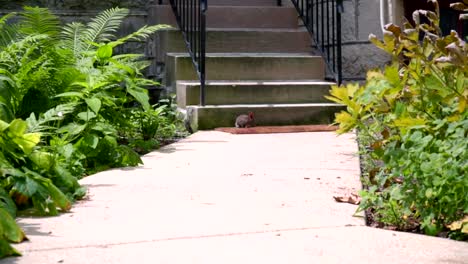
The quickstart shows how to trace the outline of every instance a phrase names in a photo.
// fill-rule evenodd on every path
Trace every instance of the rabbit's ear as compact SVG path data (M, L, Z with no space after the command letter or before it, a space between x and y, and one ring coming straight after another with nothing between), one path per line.
M254 117L254 113L253 112L249 112L249 118L253 119Z

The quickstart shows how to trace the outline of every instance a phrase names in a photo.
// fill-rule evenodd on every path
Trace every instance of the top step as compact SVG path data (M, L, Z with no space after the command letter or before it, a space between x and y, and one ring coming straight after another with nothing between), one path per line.
M209 0L208 3L209 6L277 6L277 0ZM163 4L169 4L169 0L162 0Z

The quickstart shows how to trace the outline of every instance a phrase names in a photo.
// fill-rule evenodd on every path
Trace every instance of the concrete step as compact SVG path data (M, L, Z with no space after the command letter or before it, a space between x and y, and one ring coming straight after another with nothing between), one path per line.
M233 127L237 116L241 114L245 114L249 112L253 112L255 117L255 124L259 126L288 125L326 124L331 124L334 118L334 114L345 108L341 105L328 103L316 103L312 104L266 104L244 105L224 105L214 106L210 105L204 106L187 106L187 114L192 130L206 130L218 127Z
M290 52L295 53L308 52L312 52L312 41L309 34L306 30L292 29L213 29L211 28L207 30L206 48L207 52L215 53L228 52L256 52L271 53ZM167 30L159 32L160 40L158 45L161 53L174 52L187 52L186 44L183 40L182 33L178 30ZM157 57L162 58L162 56Z
M324 63L321 57L303 53L289 53L285 54L277 53L207 53L206 60L206 79L209 80L323 80L325 71ZM194 69L191 57L188 53L168 53L166 60L165 86L169 88L169 92L175 92L175 80L198 80L198 77Z
M261 6L210 6L207 12L207 27L214 28L292 28L290 29L298 28L298 16L295 8L291 7ZM149 8L149 16L148 20L150 24L168 24L177 28L177 22L170 6L171 5L154 5Z
M248 104L283 104L306 103L323 103L330 102L323 97L329 94L330 86L334 83L315 80L289 81L263 81L210 81L206 83L206 104L211 105ZM177 81L177 96L178 106L184 108L188 105L200 105L200 85L200 81Z
M277 0L208 0L209 9L213 6L264 6L276 6L277 4ZM169 4L169 0L163 0L162 3L165 4ZM283 0L283 2L288 2L290 1L285 1Z

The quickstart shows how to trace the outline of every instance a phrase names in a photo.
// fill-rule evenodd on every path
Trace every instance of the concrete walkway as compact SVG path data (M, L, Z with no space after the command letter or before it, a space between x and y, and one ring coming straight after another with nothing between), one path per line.
M28 218L19 220L31 241L16 245L25 255L0 261L1 264L43 264L64 263L68 264L147 263L155 264L172 263L236 264L311 263L468 263L468 243L424 236L369 228L365 226L363 218L352 217L357 206L335 202L332 196L354 192L360 188L357 148L352 134L337 137L333 132L287 134L233 135L220 132L199 132L186 139L145 156L145 165L135 169L112 170L85 178L81 182L89 187L89 198L76 204L70 213L50 218Z

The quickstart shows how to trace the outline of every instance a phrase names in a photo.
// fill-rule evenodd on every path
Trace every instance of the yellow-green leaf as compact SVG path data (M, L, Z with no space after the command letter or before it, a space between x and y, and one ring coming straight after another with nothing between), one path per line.
M85 99L86 103L91 110L95 113L98 114L99 111L101 107L101 100L97 98L88 98L90 99Z
M406 117L404 118L399 118L394 120L394 125L398 127L406 127L411 128L409 127L423 126L426 124L426 120L425 119L417 118Z
M464 96L460 96L459 98L459 102L458 109L459 113L464 113L464 112L466 108L467 102L467 98Z
M40 142L41 133L29 133L25 134L21 137L13 138L13 142L14 142L19 145L25 154L30 154L35 146Z
M338 123L339 123L339 128L337 131L338 134L342 134L348 132L356 126L356 121L348 112L342 111L341 112L336 114L335 117L335 122Z
M325 96L327 99L340 104L347 104L349 101L348 91L347 88L334 85L329 92L331 96Z
M29 157L37 166L43 169L49 170L52 166L54 162L54 158L53 154L45 152L36 151L32 153L31 153Z

